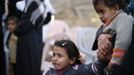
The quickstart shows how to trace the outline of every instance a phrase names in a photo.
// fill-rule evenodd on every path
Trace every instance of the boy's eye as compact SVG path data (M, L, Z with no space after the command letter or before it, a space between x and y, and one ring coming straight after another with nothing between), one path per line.
M104 14L104 11L102 10L99 11L100 14Z
M100 14L104 14L105 10L101 9L96 11L98 12L96 13Z

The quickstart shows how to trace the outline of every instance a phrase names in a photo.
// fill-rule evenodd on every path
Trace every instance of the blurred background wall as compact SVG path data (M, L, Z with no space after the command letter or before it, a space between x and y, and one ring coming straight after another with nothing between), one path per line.
M72 27L73 26L83 26L81 27L90 26L95 27L100 25L101 23L99 19L98 20L98 16L95 11L92 4L92 0L50 0L56 11L56 18L59 19L64 20L68 25Z

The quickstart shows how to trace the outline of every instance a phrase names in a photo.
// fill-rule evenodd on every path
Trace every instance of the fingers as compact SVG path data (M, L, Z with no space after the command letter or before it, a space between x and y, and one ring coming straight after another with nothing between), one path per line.
M105 34L101 34L98 39L98 49L99 49L97 53L98 59L105 61L110 61L112 53L112 49L111 51L112 47L112 44L110 40L111 36L112 35Z
M103 34L99 36L98 41L98 49L101 50L103 50L105 53L112 52L110 51L112 47L111 41L109 39L111 36L107 34Z
M98 41L99 40L111 39L112 37L112 35L108 34L102 34L98 37Z
M110 54L111 53L106 53L106 52L102 50L98 50L97 53L97 55L98 59L104 61L109 62L111 58L112 53Z
M106 54L101 51L99 49L97 52L97 58L100 60L104 60L105 55Z
M100 50L104 50L106 53L109 52L109 49L110 51L112 46L110 41L108 40L107 40L103 42L99 41L98 44L98 49Z
M79 60L83 63L85 63L86 59L86 55L84 53L80 52L80 56Z

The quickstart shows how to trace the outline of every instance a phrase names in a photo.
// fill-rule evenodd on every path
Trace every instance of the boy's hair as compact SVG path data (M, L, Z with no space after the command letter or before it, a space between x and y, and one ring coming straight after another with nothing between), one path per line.
M125 0L93 0L93 3L94 7L99 4L104 4L109 7L111 8L112 7L116 5L120 6L119 7L119 9L124 9L126 6Z
M11 16L9 17L8 17L7 21L14 20L16 23L17 25L19 23L19 19L15 16Z
M76 43L74 43L70 40L58 40L60 41L56 41L54 45L55 46L61 47L65 49L69 58L69 59L74 60L72 59L76 59L74 63L74 64L71 65L80 64L81 64L81 61L79 60L80 56L79 50L78 49L75 44Z

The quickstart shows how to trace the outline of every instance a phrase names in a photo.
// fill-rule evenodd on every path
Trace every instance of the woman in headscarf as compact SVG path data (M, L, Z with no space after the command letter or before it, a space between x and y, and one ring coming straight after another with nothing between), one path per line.
M16 75L41 75L40 67L41 63L42 51L43 47L42 36L42 26L47 24L47 22L48 24L51 18L51 13L47 12L46 9L46 5L44 3L45 0L25 0L25 5L22 16L21 21L16 30L15 33L18 37L17 49L17 53L16 68Z

